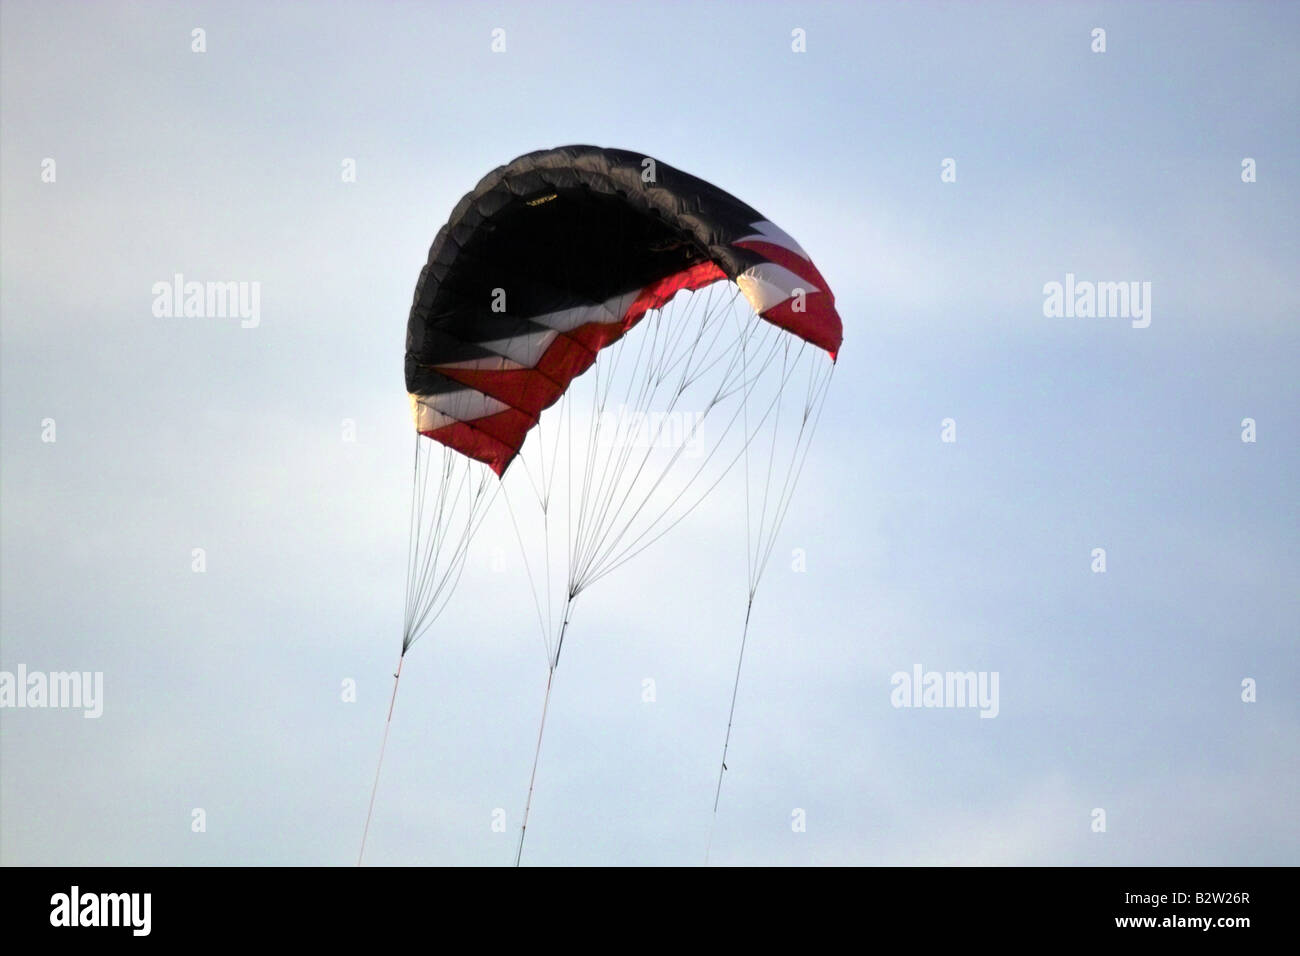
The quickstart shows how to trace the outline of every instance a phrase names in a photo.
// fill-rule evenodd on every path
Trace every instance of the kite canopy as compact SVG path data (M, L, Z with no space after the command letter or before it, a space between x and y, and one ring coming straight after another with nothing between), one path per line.
M530 153L492 171L460 201L436 237L416 288L407 331L405 375L418 432L503 474L539 418L595 360L600 350L618 340L648 312L662 308L675 294L726 280L736 283L758 317L826 351L833 360L842 342L842 326L828 285L798 243L755 210L707 182L634 152L588 146L570 146Z

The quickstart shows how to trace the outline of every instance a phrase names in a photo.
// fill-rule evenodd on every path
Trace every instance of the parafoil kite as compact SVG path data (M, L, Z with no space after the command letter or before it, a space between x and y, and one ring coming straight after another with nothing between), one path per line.
M741 658L755 594L811 441L843 336L830 285L798 243L759 212L710 183L636 152L577 145L528 153L489 173L456 206L434 240L415 290L406 336L405 377L417 434L403 655L441 613L463 571L471 538L497 493L505 496L528 574L548 665L546 708L574 602L582 592L680 523L743 460L744 496L734 487L727 504L737 510L743 497L749 586Z

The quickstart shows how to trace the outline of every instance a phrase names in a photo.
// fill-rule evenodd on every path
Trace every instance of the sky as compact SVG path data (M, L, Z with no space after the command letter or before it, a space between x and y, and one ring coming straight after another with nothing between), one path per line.
M744 539L726 488L653 548L585 594L556 671L523 860L532 865L699 865L795 865L1257 865L1300 863L1300 676L1297 221L1300 10L1289 4L305 4L5 3L0 8L0 671L103 673L102 715L69 708L0 708L0 863L7 865L353 865L358 854L401 637L413 436L401 362L412 290L437 228L484 172L530 150L580 142L639 151L720 185L796 237L834 289L846 335L819 430L754 606L718 816L711 812L745 605ZM406 656L366 850L367 865L508 865L513 861L547 674L519 550L498 507L475 541L461 585L434 629ZM153 288L175 276L260 283L258 320L156 316ZM897 708L893 675L916 669L998 675L997 717L967 707ZM1149 283L1149 320L1045 315L1045 285L1077 281Z

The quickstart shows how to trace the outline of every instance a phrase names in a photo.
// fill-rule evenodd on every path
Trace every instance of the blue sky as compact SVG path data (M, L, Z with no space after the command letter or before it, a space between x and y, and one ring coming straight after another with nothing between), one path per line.
M482 173L530 149L584 142L641 151L721 185L794 234L833 286L846 336L824 418L776 552L806 551L805 574L776 562L758 595L711 861L726 864L1294 864L1299 860L1297 433L1297 9L1285 4L452 5L5 4L0 9L0 310L2 314L0 669L103 671L105 712L0 710L0 862L7 864L350 864L356 857L400 637L411 440L400 362L411 292L435 231ZM694 864L702 861L745 595L741 532L717 506L586 595L557 675L525 860L537 864ZM546 676L521 568L494 572L481 545L439 627L407 657L366 862L491 865L511 862ZM890 675L914 666L1000 673L1000 714L892 708ZM150 288L174 275L261 282L261 323L154 317ZM1070 273L1092 280L1152 282L1152 324L1043 316L1043 286ZM341 419L357 422L358 441L339 441ZM340 682L357 681L357 703L340 702ZM342 159L356 159L357 182L340 182ZM207 53L190 52L193 28L206 30ZM1107 549L1106 574L1089 569L1095 547ZM207 573L191 573L194 547L206 549ZM1256 160L1257 182L1241 182L1242 158ZM191 833L192 809L206 810L207 832ZM957 442L939 441L944 418L957 422ZM1243 679L1258 681L1257 702L1241 701Z

